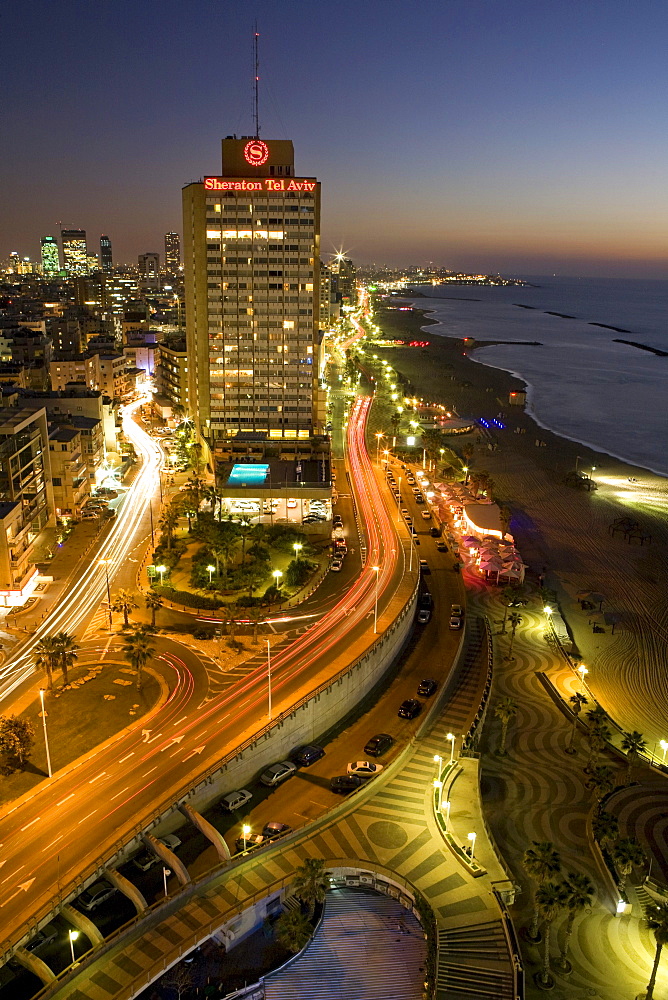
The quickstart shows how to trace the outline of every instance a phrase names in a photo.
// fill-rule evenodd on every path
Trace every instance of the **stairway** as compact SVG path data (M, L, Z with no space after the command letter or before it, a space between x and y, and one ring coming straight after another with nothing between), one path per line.
M438 930L437 1000L511 1000L515 999L513 976L509 966L508 950L502 924L497 920Z

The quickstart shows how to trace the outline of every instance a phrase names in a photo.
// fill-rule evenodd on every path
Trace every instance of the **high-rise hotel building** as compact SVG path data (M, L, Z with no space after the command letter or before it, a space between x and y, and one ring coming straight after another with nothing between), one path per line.
M217 443L246 430L272 438L308 438L324 430L324 402L318 383L320 185L314 177L295 177L293 142L228 137L222 141L222 173L188 185L183 190L184 233L183 242L190 407L199 432L213 450Z

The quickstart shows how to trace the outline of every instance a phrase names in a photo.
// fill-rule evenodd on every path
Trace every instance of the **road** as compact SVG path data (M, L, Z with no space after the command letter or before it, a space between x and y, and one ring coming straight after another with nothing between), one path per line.
M84 759L75 769L56 776L42 791L0 821L0 940L7 942L20 938L27 921L50 909L60 887L64 892L91 863L113 854L113 845L127 842L145 825L170 790L182 788L266 723L267 687L266 663L256 668L234 687L204 704L191 683L199 659L193 651L159 638L157 645L165 662L175 674L175 686L169 701L154 717L151 732L146 736L138 728ZM368 634L377 598L379 630L383 627L383 610L398 588L404 572L404 553L368 455L364 438L366 420L373 398L360 395L351 408L347 438L348 461L366 539L366 558L363 570L342 597L302 635L272 655L273 704L276 715L332 673L332 660ZM128 428L146 462L137 479L137 502L125 504L118 521L126 529L106 541L100 557L118 560L127 552L142 514L140 501L148 502L161 458L159 449L143 431ZM92 567L72 586L70 600L40 627L37 637L65 628L74 632L103 596L106 584L99 567ZM14 663L13 677L27 669L27 651Z

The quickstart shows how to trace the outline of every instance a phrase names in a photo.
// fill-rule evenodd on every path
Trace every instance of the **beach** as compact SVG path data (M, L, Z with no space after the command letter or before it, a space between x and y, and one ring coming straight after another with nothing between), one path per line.
M538 425L521 407L509 405L509 392L525 385L507 372L471 361L463 340L429 335L428 320L421 310L399 312L378 306L375 317L386 338L431 340L427 348L392 347L372 349L411 382L413 395L454 408L461 416L500 420L505 429L492 426L492 442L479 434L472 435L476 447L471 467L489 472L495 484L495 500L511 508L511 530L533 580L544 574L546 587L556 590L562 611L589 672L587 679L597 700L624 730L640 730L649 744L668 738L668 686L666 682L666 650L668 646L668 606L665 600L668 534L668 482L665 478L558 435ZM604 594L603 611L620 616L614 630L602 622L603 632L594 632L590 614L582 610L575 594L586 591ZM621 533L610 534L611 523L624 516L636 521L651 541L629 543ZM564 478L577 467L592 475L599 489L590 493L565 485ZM471 438L454 438L455 449ZM493 344L476 341L476 348Z

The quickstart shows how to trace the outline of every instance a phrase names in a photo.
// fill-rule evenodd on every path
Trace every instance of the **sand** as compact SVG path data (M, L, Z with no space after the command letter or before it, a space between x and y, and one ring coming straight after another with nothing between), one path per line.
M412 383L414 395L455 408L460 415L489 419L499 416L506 429L493 429L493 443L476 434L472 468L489 472L495 484L495 498L513 512L510 530L529 568L528 579L535 581L544 573L546 585L557 592L561 609L589 672L587 679L596 698L623 729L642 731L651 749L659 739L668 739L668 687L667 683L668 603L665 599L668 534L668 480L561 437L538 426L522 408L508 405L509 390L523 388L523 382L507 373L469 360L463 341L428 335L428 330L419 339L431 339L429 348L373 348L373 352L390 361ZM421 312L399 313L378 307L375 318L387 336L415 337L427 320ZM614 628L602 622L603 632L592 632L591 613L583 611L575 595L582 590L604 594L603 612L618 614L621 620ZM622 534L610 535L609 526L620 517L630 517L652 536L651 542L629 544ZM578 455L580 471L597 467L593 475L599 489L589 494L565 485L564 478L575 468ZM454 438L455 447L464 446L468 438Z

